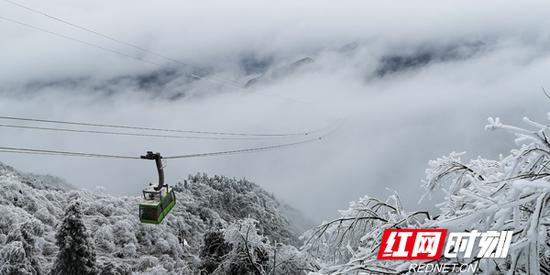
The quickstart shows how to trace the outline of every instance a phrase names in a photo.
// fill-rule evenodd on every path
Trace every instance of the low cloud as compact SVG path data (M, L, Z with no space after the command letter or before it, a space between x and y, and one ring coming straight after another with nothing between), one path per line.
M452 151L467 151L470 157L496 157L513 146L512 139L499 133L483 132L487 116L500 116L506 121L518 123L523 115L544 121L549 102L541 92L541 86L547 86L550 57L547 47L549 18L544 12L550 4L536 1L519 4L511 1L486 2L462 1L396 2L392 1L368 2L291 1L272 4L252 1L177 3L168 2L138 3L127 1L106 4L93 1L56 1L46 3L30 1L25 4L184 62L187 66L137 51L80 31L5 3L0 2L0 15L119 50L162 65L154 66L32 30L0 20L3 41L0 45L0 113L5 115L220 131L277 132L297 132L324 127L343 117L347 118L337 132L321 141L275 151L223 157L168 161L167 172L169 183L183 180L189 173L204 172L251 179L316 219L330 218L350 201L364 194L385 197L388 189L399 191L407 206L416 208L421 192L419 187L427 161ZM0 145L139 155L149 149L171 154L212 151L284 142L280 141L208 141L98 136L0 128ZM137 195L148 181L155 179L153 164L143 161L78 159L2 154L0 160L24 170L58 175L81 187L107 186L107 191L123 195ZM244 90L225 84L230 81L249 86ZM202 75L207 79L191 78L190 71Z

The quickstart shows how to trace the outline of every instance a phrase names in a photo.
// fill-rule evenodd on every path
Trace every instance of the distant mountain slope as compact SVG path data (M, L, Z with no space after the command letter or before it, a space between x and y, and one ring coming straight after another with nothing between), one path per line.
M271 69L258 75L253 75L252 78L246 81L245 87L250 87L262 81L272 81L280 79L290 75L303 68L310 64L315 62L314 58L309 57L305 57L289 64L285 64L279 67Z
M200 263L199 252L202 245L204 233L218 229L226 228L230 223L249 217L257 220L259 233L274 241L296 245L298 241L298 229L290 225L284 213L293 215L292 220L301 215L297 211L279 202L271 195L256 185L246 180L238 180L220 176L209 177L205 174L193 176L175 186L177 201L176 207L161 225L148 225L140 223L137 216L138 197L117 197L76 190L61 180L50 176L39 176L21 173L10 167L0 163L0 212L0 266L7 262L25 262L25 255L15 253L17 250L15 232L23 231L22 227L32 235L35 259L43 273L48 273L57 252L54 240L56 228L64 214L64 209L69 202L79 199L82 205L86 227L93 237L98 258L98 264L105 270L113 270L119 272L114 274L124 274L130 270L134 273L158 273L188 274L194 272Z

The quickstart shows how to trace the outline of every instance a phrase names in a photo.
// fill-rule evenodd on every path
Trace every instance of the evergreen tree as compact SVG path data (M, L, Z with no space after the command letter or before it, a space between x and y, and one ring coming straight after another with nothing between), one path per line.
M52 275L75 274L84 275L97 274L96 267L96 256L93 245L82 219L82 214L80 204L77 200L68 206L66 210L64 219L56 235L56 243L59 248L59 252L53 267Z

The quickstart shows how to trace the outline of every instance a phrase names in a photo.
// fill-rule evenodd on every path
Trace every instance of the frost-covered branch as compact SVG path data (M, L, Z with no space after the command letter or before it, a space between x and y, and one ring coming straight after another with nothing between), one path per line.
M373 198L365 197L350 205L350 209L341 212L342 218L321 225L306 234L308 241L304 249L326 264L317 272L321 274L348 274L359 273L382 274L399 274L408 272L409 263L404 261L380 261L376 260L383 230L389 228L446 228L452 231L467 232L472 230L487 231L514 231L509 255L505 260L473 259L479 262L479 269L487 274L500 273L505 269L511 274L547 274L550 269L550 248L548 227L550 223L550 146L546 132L547 126L524 117L525 123L533 130L502 124L498 118L489 118L488 130L504 129L516 135L520 148L512 150L509 156L494 160L479 158L464 162L461 158L463 153L453 153L429 162L424 182L425 196L429 197L435 192L443 192L444 200L438 204L435 218L425 211L407 212L401 208L398 198L395 194L382 204ZM440 258L440 263L457 263L458 259Z

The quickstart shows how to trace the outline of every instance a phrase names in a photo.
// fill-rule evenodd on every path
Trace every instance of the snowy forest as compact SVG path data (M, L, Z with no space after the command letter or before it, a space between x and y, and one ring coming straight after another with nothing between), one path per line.
M446 228L457 231L484 230L513 230L514 234L509 256L504 260L479 259L479 274L546 274L550 272L549 212L550 142L545 131L549 126L524 118L525 128L503 124L499 118L490 118L486 130L505 130L515 135L518 146L496 160L478 158L467 161L461 159L462 153L453 153L429 162L423 185L427 201L436 191L444 194L444 201L433 202L435 210L404 209L399 194L395 193L384 199L365 196L351 203L349 209L340 211L340 218L307 228L307 219L253 183L221 176L193 175L176 185L178 204L161 225L140 224L137 215L138 197L115 197L96 191L78 190L57 177L25 174L5 165L0 165L0 212L0 274L278 274L402 274L408 272L407 261L377 261L376 257L383 230L389 228ZM461 261L442 257L442 261Z

